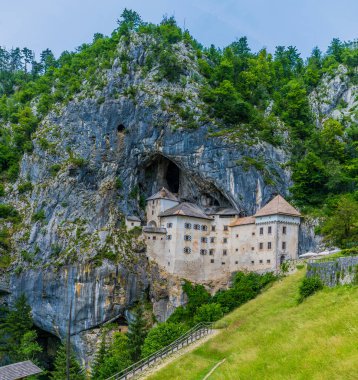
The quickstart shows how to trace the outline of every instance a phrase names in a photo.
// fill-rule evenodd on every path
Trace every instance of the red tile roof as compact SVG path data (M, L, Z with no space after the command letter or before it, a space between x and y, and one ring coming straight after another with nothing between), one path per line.
M284 199L281 195L278 195L274 198L262 208L256 212L255 217L266 216L271 215L282 214L284 215L299 216L301 215L298 210L297 210Z

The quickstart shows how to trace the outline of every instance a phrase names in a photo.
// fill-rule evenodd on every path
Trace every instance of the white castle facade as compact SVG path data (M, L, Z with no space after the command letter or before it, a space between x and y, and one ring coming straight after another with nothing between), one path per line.
M147 226L143 228L144 237L146 241L148 258L154 260L168 272L192 281L203 282L228 278L232 272L243 270L262 272L277 270L283 261L298 258L298 242L300 219L300 213L282 197L278 195L254 215L240 218L237 210L229 208L224 209L216 207L203 209L192 203L180 202L174 194L164 188L157 193L147 199L146 213L147 219Z

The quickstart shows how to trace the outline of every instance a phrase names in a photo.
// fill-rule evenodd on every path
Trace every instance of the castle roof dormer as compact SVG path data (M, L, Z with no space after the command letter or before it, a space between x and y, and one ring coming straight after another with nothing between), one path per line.
M254 217L259 217L273 215L286 215L300 217L301 215L298 210L297 210L284 199L281 195L278 195L275 197L261 209L257 211Z
M160 217L175 216L182 216L198 218L203 219L207 219L212 220L212 218L207 215L200 207L194 204L188 202L184 202L177 205L164 211L159 214Z
M178 198L172 193L167 189L164 186L162 189L147 199L147 201L159 199L165 199L174 201L179 202Z

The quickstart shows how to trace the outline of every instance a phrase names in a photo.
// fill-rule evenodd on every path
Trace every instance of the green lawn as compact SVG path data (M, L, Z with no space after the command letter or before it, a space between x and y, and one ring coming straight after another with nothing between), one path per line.
M343 380L358 379L358 287L339 287L332 289L325 289L310 297L298 306L296 302L299 284L304 274L304 269L277 283L258 297L224 317L222 321L227 322L229 326L212 339L193 351L181 357L150 377L149 379L182 380L201 380L221 359L226 358L225 362L210 376L210 380L221 379L300 379L304 380L319 379L325 380L338 379Z

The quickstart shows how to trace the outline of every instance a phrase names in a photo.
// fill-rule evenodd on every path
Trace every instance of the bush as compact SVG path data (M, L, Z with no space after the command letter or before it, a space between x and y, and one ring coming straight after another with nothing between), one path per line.
M308 278L304 278L299 288L299 303L303 302L303 300L312 295L319 290L323 289L323 285L321 279L318 277L312 277Z
M50 175L53 177L55 177L60 170L61 170L62 166L61 164L56 164L52 165L49 169Z
M29 191L32 191L33 187L32 183L28 181L28 182L23 183L19 184L18 189L19 193L21 194L25 193Z
M4 204L0 204L0 219L16 219L19 217L19 213L18 212L12 205Z
M223 314L224 314L221 305L217 303L213 303L209 304L205 304L201 306L198 308L194 317L194 323L196 324L202 322L214 322L222 318Z
M142 347L142 358L146 357L154 353L160 349L168 345L174 341L182 335L187 331L187 327L185 325L176 323L165 322L159 324L155 327L150 330L146 338Z
M34 213L32 217L32 221L36 222L39 221L45 220L46 216L45 217L45 213L43 209L39 210L38 212Z

